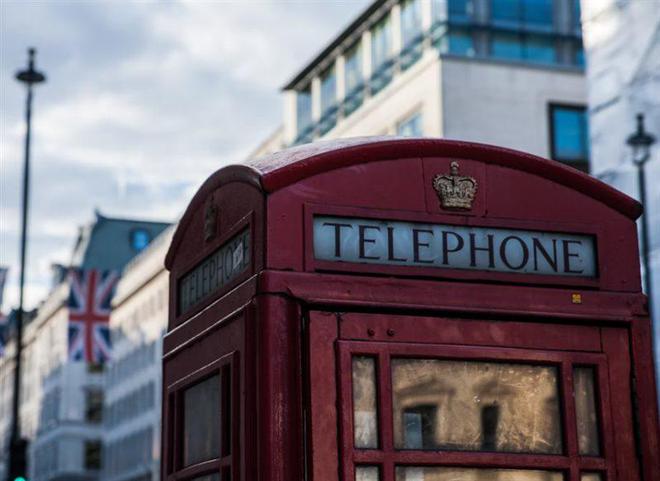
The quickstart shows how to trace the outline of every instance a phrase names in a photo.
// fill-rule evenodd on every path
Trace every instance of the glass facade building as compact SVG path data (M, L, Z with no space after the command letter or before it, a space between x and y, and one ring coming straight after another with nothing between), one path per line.
M433 0L426 2L419 0L402 0L398 2L375 2L366 16L342 33L334 48L315 60L289 88L297 95L296 137L292 144L307 143L328 133L337 123L351 115L369 98L377 95L399 75L417 63L426 51L436 52L439 57L448 56L550 68L582 70L583 60L579 0ZM320 115L312 116L311 83L316 76L321 82L320 97L321 110ZM561 136L568 121L559 117L554 133ZM557 156L563 158L564 144L578 141L574 139L558 142ZM584 158L582 153L573 152L567 157L577 164ZM343 75L344 88L340 95L335 75ZM314 62L328 65L319 74L314 74ZM343 57L343 72L335 67ZM341 41L343 36L349 39L344 48ZM369 55L369 62L364 62L363 55ZM586 137L578 142L586 142Z

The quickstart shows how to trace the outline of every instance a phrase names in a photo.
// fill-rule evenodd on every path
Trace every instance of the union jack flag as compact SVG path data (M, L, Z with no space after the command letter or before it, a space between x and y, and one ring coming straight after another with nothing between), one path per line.
M78 269L71 269L69 274L70 292L68 304L69 309L68 348L69 359L73 361L84 361L95 364L103 364L111 358L111 345L109 325L109 317L111 309L111 301L119 275L113 271L105 271L101 272L95 269L86 270Z

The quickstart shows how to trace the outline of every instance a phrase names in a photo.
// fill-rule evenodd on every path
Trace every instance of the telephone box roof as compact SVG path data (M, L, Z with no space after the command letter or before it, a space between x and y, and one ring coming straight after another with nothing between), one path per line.
M308 177L339 168L385 160L418 157L449 157L459 159L470 159L510 168L543 177L589 196L633 220L637 219L642 213L642 206L635 200L593 177L557 162L519 151L480 143L428 138L388 137L363 137L317 142L291 148L240 164L229 165L220 169L209 177L192 199L179 224L172 243L172 247L178 245L194 213L210 193L223 185L234 182L248 183L268 194L277 191Z

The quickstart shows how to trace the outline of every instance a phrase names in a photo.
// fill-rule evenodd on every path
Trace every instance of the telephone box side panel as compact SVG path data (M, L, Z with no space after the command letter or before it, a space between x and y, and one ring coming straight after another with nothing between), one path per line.
M246 310L244 309L204 336L193 339L172 353L166 354L163 363L163 399L161 480L167 481L189 476L193 477L221 472L224 479L238 481L245 478L241 467L246 455L246 401L248 397L246 377L250 362L246 353ZM203 446L194 442L201 439L211 440ZM208 385L217 382L217 389L208 389ZM198 422L203 417L204 423Z
M266 481L287 481L303 479L305 453L304 452L302 398L302 386L303 372L301 354L301 312L298 304L294 301L278 295L267 294L256 297L256 316L252 320L250 330L253 334L252 343L256 348L255 367L257 436L256 441L257 458L255 463L259 468L259 480Z
M177 233L168 255L168 265L170 277L169 331L201 311L220 297L263 269L264 247L263 233L265 200L263 192L253 185L239 182L233 182L222 186L211 192L203 199L197 199L197 209L188 212L185 232Z

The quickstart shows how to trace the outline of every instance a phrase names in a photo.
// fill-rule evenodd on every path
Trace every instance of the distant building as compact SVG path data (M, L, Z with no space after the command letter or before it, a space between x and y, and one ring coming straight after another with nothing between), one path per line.
M103 380L103 366L81 361L70 361L68 344L70 287L67 279L62 277L39 307L36 315L24 328L24 357L20 403L21 434L30 440L29 479L33 481L60 480L98 480L101 464L104 385ZM114 270L120 271L128 261L140 252L170 224L162 223L110 218L97 213L95 221L81 229L73 253L70 268ZM0 417L0 438L6 446L9 434L11 418L11 383L7 389L7 379L12 380L14 341L9 340L4 357L0 358L0 381L2 389L0 410L10 415ZM0 477L6 468L6 451L2 451L0 461Z
M113 343L113 361L107 366L104 415L104 457L101 481L158 481L160 477L161 374L162 338L167 327L169 290L169 275L164 266L164 260L174 229L170 228L160 234L146 250L131 261L124 270L115 294L110 321Z
M255 157L286 147L319 139L384 134L443 137L497 144L560 160L582 170L588 170L588 151L585 90L579 0L377 0L353 22L328 43L325 49L299 71L284 87L284 123L251 154Z
M657 140L646 167L647 204L646 213L649 227L651 267L653 278L655 314L655 349L657 372L660 376L660 152L660 4L656 1L628 0L601 0L597 2L582 0L583 14L582 19L586 49L592 172L598 177L634 197L638 196L637 173L632 161L632 151L626 144L626 138L635 131L635 115L642 112L645 116L646 130L654 135Z

